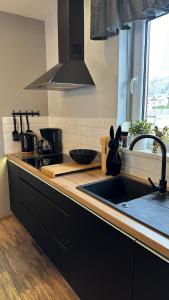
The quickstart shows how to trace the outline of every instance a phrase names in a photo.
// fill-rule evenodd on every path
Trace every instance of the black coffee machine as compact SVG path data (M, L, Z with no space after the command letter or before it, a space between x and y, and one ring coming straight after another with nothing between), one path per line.
M43 139L38 142L38 152L41 154L55 154L62 153L63 149L62 148L62 130L57 128L41 128L43 129L39 129L42 137Z

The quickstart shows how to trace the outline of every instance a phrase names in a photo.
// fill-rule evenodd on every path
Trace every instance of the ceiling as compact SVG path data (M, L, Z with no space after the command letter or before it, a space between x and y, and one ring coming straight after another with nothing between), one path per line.
M6 12L19 15L36 19L44 21L56 11L57 4L57 0L9 0L0 0L0 11Z

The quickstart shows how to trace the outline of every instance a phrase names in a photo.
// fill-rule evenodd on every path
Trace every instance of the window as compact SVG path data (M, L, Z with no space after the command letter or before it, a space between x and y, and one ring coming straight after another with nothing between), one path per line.
M130 91L131 95L131 117L133 120L140 119L146 119L161 128L165 126L169 126L169 13L149 22L141 21L135 22L133 32L133 42L132 47L133 55Z
M151 122L156 124L158 127L162 128L167 125L169 125L169 14L166 15L151 21L149 25L149 41L148 45L147 66L146 87L144 111L144 115L147 120Z

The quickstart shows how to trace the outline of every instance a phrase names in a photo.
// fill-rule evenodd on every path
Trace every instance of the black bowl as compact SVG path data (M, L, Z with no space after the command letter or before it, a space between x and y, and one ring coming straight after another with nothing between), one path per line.
M89 164L95 159L97 155L97 151L93 150L85 149L73 149L75 150L70 150L69 153L71 157L76 163L81 164Z

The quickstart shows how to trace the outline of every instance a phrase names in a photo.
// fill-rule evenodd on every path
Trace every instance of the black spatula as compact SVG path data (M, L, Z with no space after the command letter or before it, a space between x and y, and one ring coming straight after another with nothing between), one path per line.
M16 118L14 114L13 116L14 130L12 133L13 141L19 141L19 134L16 128Z

